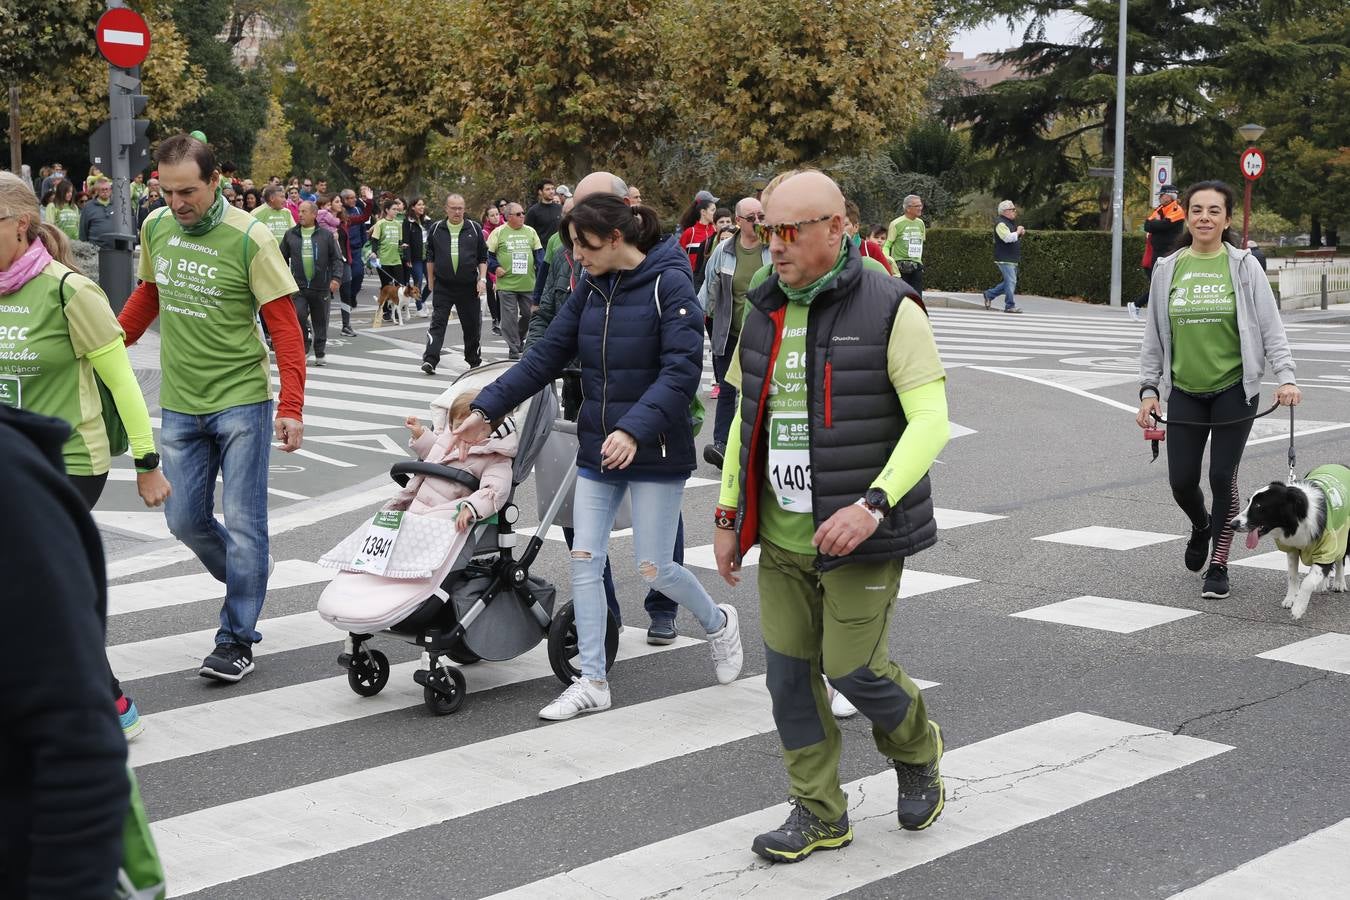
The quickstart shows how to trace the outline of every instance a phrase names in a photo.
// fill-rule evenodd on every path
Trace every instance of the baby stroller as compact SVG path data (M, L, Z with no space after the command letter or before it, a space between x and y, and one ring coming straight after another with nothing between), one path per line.
M461 543L451 521L404 516L383 575L350 570L372 528L362 525L320 562L342 569L320 596L319 611L324 619L349 633L337 663L347 670L349 687L360 696L375 696L386 686L391 668L387 655L368 645L375 632L398 636L422 649L424 666L413 674L428 709L439 716L455 712L463 702L467 682L460 668L485 660L500 661L518 657L546 638L551 669L565 685L580 675L575 621L570 601L555 610L556 588L529 572L549 528L570 500L576 475L574 438L571 465L542 514L540 525L518 558L515 554L519 511L514 501L516 489L528 477L547 443L556 458L559 439L566 441L570 423L558 422L558 402L551 388L544 390L513 412L513 421L520 423L519 448L513 464L511 496L496 515L474 524L458 552L447 550ZM452 399L464 390L486 386L513 364L506 361L488 364L461 374L431 406L435 429L446 428ZM451 479L477 491L478 479L466 472L436 463L411 460L393 464L390 477L402 487L415 475ZM619 624L611 613L606 640L607 666L612 666L618 650Z

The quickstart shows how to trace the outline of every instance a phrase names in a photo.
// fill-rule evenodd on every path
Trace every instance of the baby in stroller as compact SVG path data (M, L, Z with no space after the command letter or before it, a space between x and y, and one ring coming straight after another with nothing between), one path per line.
M381 568L361 562L362 549L372 532L365 523L321 559L321 564L343 570L320 598L319 613L336 626L352 632L369 633L393 627L423 600L444 574L447 564L459 558L472 537L472 525L495 515L511 498L513 461L520 445L515 423L508 417L495 429L490 439L461 458L451 445L452 429L466 418L478 390L469 389L457 394L450 403L447 426L435 432L411 416L404 422L411 432L410 446L421 461L439 464L461 471L475 488L449 478L413 475L383 508L383 513L406 513L414 519L394 523L397 546Z
M409 416L404 423L411 433L409 445L419 460L447 465L467 472L479 479L479 489L471 492L463 484L443 479L414 476L385 509L409 511L413 514L455 519L456 529L462 533L476 522L495 515L510 497L512 484L512 462L518 450L519 440L513 423L508 419L497 428L490 439L482 445L471 448L465 459L458 459L452 450L452 432L469 414L471 404L480 391L471 389L456 395L451 403L448 425L438 432L422 425L417 417Z

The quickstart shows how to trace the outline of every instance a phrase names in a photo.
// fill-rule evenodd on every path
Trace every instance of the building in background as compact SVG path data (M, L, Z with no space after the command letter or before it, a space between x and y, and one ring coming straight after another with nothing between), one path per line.
M968 56L961 52L951 51L946 54L944 66L983 90L1004 81L1024 77L1015 66L998 61L990 54L980 54Z

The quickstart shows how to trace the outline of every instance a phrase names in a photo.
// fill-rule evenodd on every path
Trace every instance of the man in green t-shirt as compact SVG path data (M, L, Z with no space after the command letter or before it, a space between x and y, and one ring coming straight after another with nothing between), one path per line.
M295 217L285 205L285 191L278 185L269 185L263 192L264 204L253 211L253 216L266 225L279 245L287 233L296 223Z
M182 133L164 140L155 153L166 207L151 213L142 227L138 285L118 317L131 345L158 316L161 324L161 443L165 473L175 487L165 507L169 529L226 588L214 650L203 662L201 676L234 683L254 669L252 645L262 639L256 627L264 600L269 571L267 489L271 437L275 436L286 453L300 448L305 365L303 339L290 297L298 289L271 233L257 219L225 202L219 190L221 176L210 146ZM257 325L259 313L271 332L282 385L275 422L267 353ZM216 478L220 476L224 525L214 518Z
M519 203L508 203L505 224L493 230L487 241L490 267L496 276L496 291L501 311L503 334L508 345L509 359L519 359L528 327L536 267L542 262L543 244L534 229L524 223L525 211Z
M921 297L923 286L923 268L922 257L927 228L922 218L923 202L919 195L909 194L903 200L903 214L890 223L886 240L882 251L893 260L900 275Z
M890 658L887 635L905 558L937 541L928 471L949 436L944 373L928 321L909 287L888 275L868 271L845 232L845 200L836 183L818 171L790 175L766 195L761 237L767 236L776 274L751 293L736 352L741 405L731 430L715 522L714 553L720 575L734 586L743 556L759 543L758 593L769 690L789 778L793 809L783 826L755 837L752 851L772 861L798 861L816 850L843 848L853 837L838 771L841 742L821 675L872 722L873 741L897 772L899 824L906 830L923 830L939 817L946 797L939 769L943 741L914 682Z

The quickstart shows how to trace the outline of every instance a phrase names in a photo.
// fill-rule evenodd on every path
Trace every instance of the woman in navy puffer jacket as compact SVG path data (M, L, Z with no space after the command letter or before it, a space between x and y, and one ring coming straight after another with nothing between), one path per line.
M574 357L580 357L584 398L578 420L579 472L574 499L572 582L582 677L539 713L543 719L561 720L611 707L605 664L606 605L601 583L610 532L625 491L631 492L634 548L640 574L653 587L692 611L707 631L718 682L731 683L740 672L742 657L736 609L728 604L716 605L694 575L671 559L685 481L697 465L689 406L702 381L703 316L691 283L687 258L672 238L663 241L656 213L609 195L593 195L577 204L559 225L564 244L586 272L531 353L476 397L472 413L455 432L460 443L473 446L489 437L492 426L518 404L551 384Z

